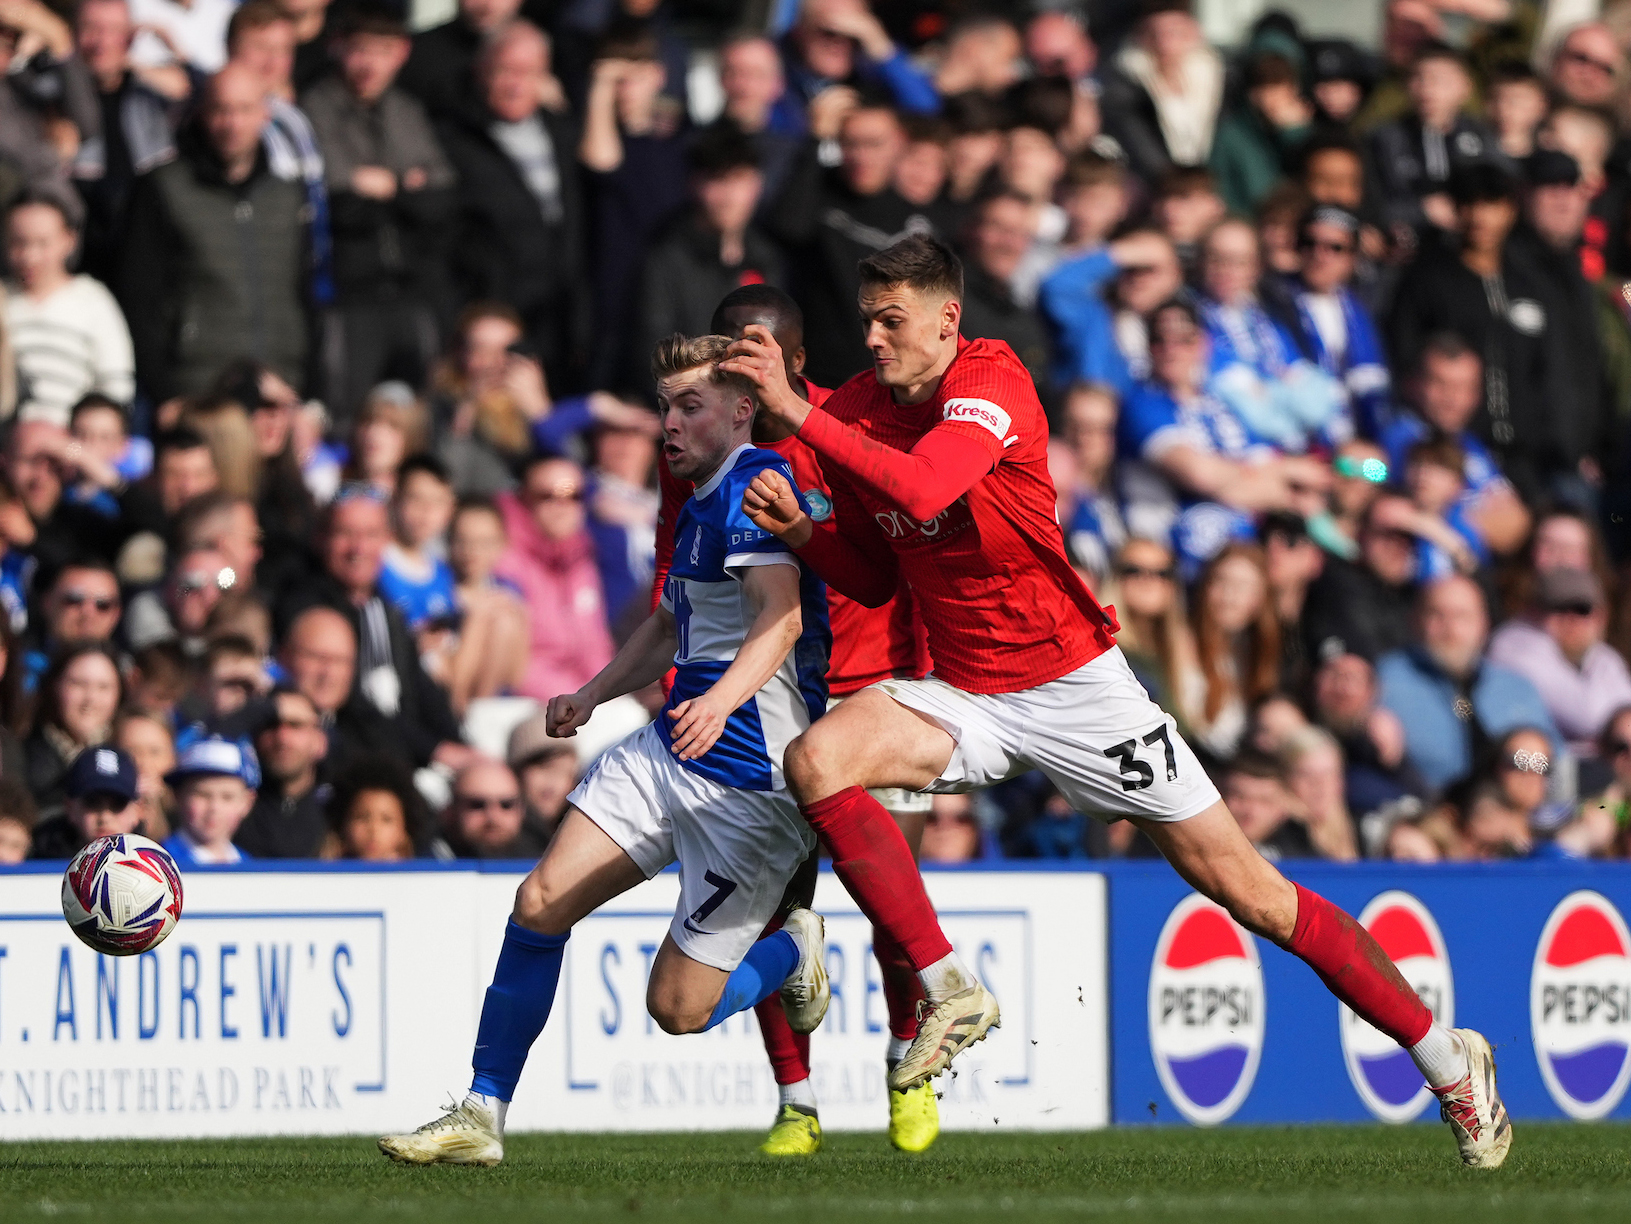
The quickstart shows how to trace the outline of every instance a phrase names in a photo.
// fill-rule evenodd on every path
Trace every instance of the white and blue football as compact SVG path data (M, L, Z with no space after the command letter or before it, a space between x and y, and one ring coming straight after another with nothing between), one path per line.
M62 903L65 918L80 940L98 952L116 956L135 955L155 947L168 936L181 916L183 901L182 879L174 859L160 845L142 836L131 834L99 837L85 846L71 862L63 878Z

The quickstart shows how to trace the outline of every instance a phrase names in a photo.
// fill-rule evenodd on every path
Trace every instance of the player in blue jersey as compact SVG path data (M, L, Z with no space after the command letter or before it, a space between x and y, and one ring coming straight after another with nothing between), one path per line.
M551 699L547 720L551 735L571 736L602 701L644 688L675 668L673 691L658 720L608 749L570 796L568 812L546 853L519 889L477 1032L472 1089L462 1102L416 1132L382 1137L380 1150L401 1162L493 1165L502 1159L504 1118L528 1051L549 1017L572 924L678 859L682 893L670 929L652 964L646 1002L651 1015L670 1033L701 1032L779 992L794 1031L812 1032L825 1014L830 992L822 963L823 923L807 909L794 909L778 932L758 938L781 908L785 887L815 841L782 779L782 752L824 710L829 646L824 587L777 538L753 525L741 508L745 486L768 469L792 481L785 459L749 441L757 399L749 380L717 369L732 341L719 335L689 339L676 335L658 344L652 365L659 392L665 458L675 475L697 485L676 522L676 552L659 607L601 672L579 692Z

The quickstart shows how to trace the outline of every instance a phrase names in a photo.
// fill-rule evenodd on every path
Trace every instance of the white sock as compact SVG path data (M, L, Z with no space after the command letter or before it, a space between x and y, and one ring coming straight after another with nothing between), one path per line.
M799 962L801 965L808 955L808 950L804 940L798 931L785 928L783 928L784 932L788 934L795 944L799 957Z
M918 972L918 977L930 1002L938 1003L975 985L977 980L953 951L938 961Z
M904 1058L911 1044L912 1039L896 1037L892 1034L889 1039L886 1049L886 1065L892 1068Z
M498 1133L503 1135L509 1102L504 1101L499 1098L478 1093L472 1090L467 1095L465 1100L466 1104L475 1104L486 1108L492 1113Z
M1465 1048L1459 1038L1435 1020L1426 1036L1408 1051L1430 1087L1441 1089L1455 1085L1468 1075L1470 1070Z
M817 1102L810 1079L806 1078L796 1083L778 1086L780 1105L795 1105L812 1113L816 1112Z

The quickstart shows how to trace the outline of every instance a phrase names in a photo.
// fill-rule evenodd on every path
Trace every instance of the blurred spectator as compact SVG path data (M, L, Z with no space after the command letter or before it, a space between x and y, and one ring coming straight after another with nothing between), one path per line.
M983 198L972 210L966 244L965 284L961 334L969 339L984 338L1006 341L1029 371L1045 409L1056 418L1060 409L1050 381L1051 345L1042 319L1036 310L1015 299L1014 280L1036 236L1035 213L1031 199L1006 187Z
M118 577L110 565L94 559L75 559L63 565L48 581L40 583L42 616L24 637L24 654L20 660L29 690L43 673L58 647L72 642L110 642L120 622L123 610Z
M797 135L812 134L821 139L831 138L822 113L855 98L857 89L868 86L885 88L896 106L907 112L932 113L940 106L936 86L915 66L906 51L896 45L863 0L805 0L783 46L785 73L791 101L803 110L779 106L776 115L777 128Z
M145 437L130 435L124 409L109 397L93 392L75 402L69 412L69 427L72 439L64 456L71 459L74 483L64 492L69 501L90 505L110 519L117 519L123 511L118 496L129 482L150 474L153 460L152 442Z
M154 398L204 391L225 361L247 354L261 360L294 385L301 382L307 350L305 200L300 188L270 175L259 136L268 118L263 85L255 74L237 66L224 69L208 84L200 122L182 134L180 158L141 177L134 196L122 280L122 299L133 328L139 379Z
M607 608L585 510L586 484L582 469L568 459L540 458L527 467L520 494L502 494L498 499L510 544L495 573L519 587L531 618L530 664L516 692L545 702L555 695L577 691L609 661L613 652Z
M161 641L175 640L190 659L201 659L206 648L205 633L211 615L228 593L237 589L237 576L213 548L191 548L176 554L160 589L143 592L134 598L126 618L125 636L134 649L140 650Z
M1576 756L1592 757L1610 714L1631 701L1631 675L1623 658L1603 640L1608 621L1608 608L1601 585L1588 569L1552 568L1539 572L1534 607L1524 616L1507 621L1491 636L1488 659L1526 677L1535 687L1557 727Z
M1151 183L1176 166L1204 165L1210 153L1223 99L1225 70L1221 55L1206 43L1187 0L1155 0L1146 6L1136 37L1125 44L1105 74L1103 104L1109 131L1127 151L1134 171Z
M345 476L358 487L355 491L368 490L384 501L394 496L399 468L408 456L423 451L429 441L430 425L427 411L406 383L392 381L377 385L369 393L356 420Z
M444 239L456 205L453 171L419 103L394 84L411 45L404 25L384 13L359 10L349 17L338 47L339 72L317 83L301 99L323 154L333 229L336 306L325 321L324 380L328 405L342 433L369 389L383 379L396 378L422 386L437 353L437 313L445 308Z
M1353 289L1360 237L1360 219L1343 206L1323 205L1309 212L1298 225L1297 240L1301 268L1292 294L1304 345L1324 372L1340 382L1346 401L1341 420L1364 436L1373 438L1392 420L1390 371L1377 329L1370 312Z
M8 204L19 189L46 193L61 201L77 227L81 219L66 172L84 140L96 137L101 129L94 88L82 62L75 56L73 33L63 19L38 0L9 0L0 19L0 162L6 166L4 181L0 181L0 207ZM19 60L18 50L28 53Z
M1503 470L1525 497L1534 497L1550 487L1556 478L1574 474L1585 438L1579 418L1596 413L1593 405L1572 402L1565 353L1546 278L1507 242L1518 216L1512 181L1501 168L1483 163L1460 171L1451 183L1460 249L1426 249L1401 279L1390 321L1390 348L1398 367L1415 368L1428 338L1446 330L1456 333L1483 359L1484 409L1473 425L1481 440L1494 444L1494 453ZM1500 294L1492 299L1490 285L1499 285Z
M453 780L452 798L444 818L448 843L457 857L485 859L537 859L547 841L526 824L526 811L517 778L508 766L497 760L478 758L460 770Z
M176 796L177 828L163 844L181 868L215 864L235 864L250 858L232 840L254 804L261 777L253 749L246 743L211 736L194 742L181 752L177 765L166 778Z
M700 135L687 152L692 207L651 250L645 261L637 308L638 323L632 347L623 354L624 369L617 385L631 389L650 386L649 357L657 341L675 332L690 336L706 334L713 310L722 297L743 284L782 284L780 253L753 221L765 182L754 146L742 135L716 131Z
M325 570L302 589L286 593L281 620L290 625L296 612L317 603L343 613L356 636L355 689L363 701L392 725L397 735L389 750L418 767L436 760L456 769L471 751L458 742L458 728L445 693L429 679L419 661L417 647L400 613L380 595L379 582L390 531L387 505L376 494L363 490L344 490L329 508L319 544ZM315 702L323 700L308 689Z
M1461 836L1460 857L1478 861L1493 861L1530 856L1534 843L1526 813L1512 803L1495 781L1484 781L1472 787L1460 812L1459 828Z
M1561 742L1542 701L1528 679L1483 658L1490 625L1482 591L1465 577L1448 577L1423 588L1418 607L1416 644L1382 657L1377 666L1383 704L1397 715L1406 730L1406 758L1436 791L1467 775L1495 739L1517 726L1540 727L1555 746Z
M521 7L521 0L460 0L457 15L447 22L414 35L411 53L401 73L401 86L420 101L433 119L440 121L457 118L469 109L479 109L482 87L480 83L478 61L514 19ZM549 49L547 38L543 46L546 77L553 85L554 111L563 107L559 84L547 76ZM541 105L545 98L545 79L535 80L534 102Z
M353 689L358 661L356 635L350 620L330 607L315 607L298 614L284 635L279 661L291 683L316 709L328 739L327 759L338 767L362 756L400 751L402 746L391 722Z
M1279 624L1270 598L1263 555L1256 546L1231 543L1209 561L1196 583L1191 612L1199 665L1199 682L1175 694L1196 744L1219 759L1231 758L1245 733L1248 704L1279 688Z
M264 722L254 740L263 776L254 805L233 839L244 852L256 858L313 858L319 855L328 829L325 811L329 787L319 784L319 771L329 747L320 714L310 698L296 689L286 687L275 690L269 699Z
M1377 129L1371 136L1371 150L1385 219L1391 227L1406 227L1420 235L1430 226L1451 231L1457 224L1449 190L1452 175L1456 168L1500 158L1499 147L1484 124L1461 113L1474 93L1470 74L1460 54L1443 43L1428 43L1416 53L1409 76L1410 113Z
M834 388L871 362L854 319L859 284L857 262L906 234L929 229L929 223L892 188L894 171L907 140L897 113L886 107L870 103L850 109L835 128L843 158L838 168L825 169L816 140L809 141L767 223L771 234L788 247L790 286L804 308L809 359L806 373L816 384Z
M951 133L947 149L947 180L940 209L935 213L954 226L961 212L988 183L1004 149L1007 110L999 101L977 92L966 92L945 99L943 114ZM845 104L845 114L851 100L841 99ZM833 135L837 133L837 121L835 117Z
M99 281L68 271L79 234L64 205L55 197L25 195L12 209L7 218L7 256L13 279L8 284L5 302L6 326L15 354L19 378L18 412L24 417L44 419L66 427L71 407L89 393L103 394L120 405L128 402L134 393L134 368L130 333L113 297Z
M1300 629L1308 592L1323 570L1325 556L1310 534L1303 516L1290 512L1274 512L1265 517L1259 528L1271 601L1280 627L1280 678L1282 685L1293 691L1303 691L1311 665Z
M1550 731L1530 726L1520 726L1507 731L1493 747L1489 760L1480 764L1479 774L1493 778L1503 800L1522 815L1529 832L1548 836L1573 816L1572 793L1563 801L1557 797L1563 789L1556 759L1555 738Z
M1489 450L1469 428L1482 402L1485 382L1479 355L1457 334L1446 332L1429 337L1421 348L1419 365L1406 387L1413 412L1399 414L1380 435L1393 473L1402 477L1411 446L1435 436L1454 441L1463 452L1463 490L1458 503L1463 516L1492 550L1505 554L1517 549L1528 532L1531 517Z
M896 192L914 208L923 209L939 230L950 231L954 211L944 198L950 170L949 149L952 130L943 119L920 116L904 116L902 123L906 136L905 147L895 166L892 184ZM767 194L777 191L767 180Z
M123 683L113 649L105 643L66 644L58 653L40 681L38 710L33 731L24 742L29 788L44 815L54 813L68 794L70 768L85 750L106 743L123 695ZM134 767L131 767L131 800L135 798Z
M1232 761L1224 773L1221 790L1230 812L1248 839L1264 857L1271 861L1319 857L1306 824L1297 812L1297 804L1286 787L1282 769L1274 759L1255 752L1243 752Z
M938 794L933 796L931 813L926 820L919 857L925 863L948 865L971 862L981 856L982 833L975 815L973 796L966 794Z
M1521 161L1534 153L1536 132L1549 110L1549 101L1546 85L1528 65L1514 61L1497 65L1491 76L1485 100L1485 113L1502 153L1514 161Z
M1403 484L1417 513L1417 580L1429 582L1452 573L1473 574L1489 560L1489 552L1481 536L1460 510L1466 487L1464 476L1466 461L1464 450L1453 439L1429 438L1410 446L1403 472Z
M1208 340L1195 307L1177 298L1152 311L1149 324L1152 377L1139 385L1125 401L1119 428L1120 454L1140 459L1169 481L1184 503L1173 533L1182 564L1192 569L1210 558L1231 539L1251 537L1250 512L1292 507L1305 490L1320 490L1329 480L1328 469L1303 456L1278 456L1257 440L1232 412L1206 390L1210 357Z
M357 758L338 780L328 806L330 831L321 857L378 862L403 861L431 851L432 834L429 816L407 773L391 757L365 756Z
M1589 795L1580 805L1575 820L1558 831L1555 841L1561 851L1579 856L1631 857L1631 705L1615 711L1606 722L1598 746L1599 757L1610 767L1609 780L1599 793Z
M1295 701L1283 692L1272 692L1252 703L1247 732L1242 747L1246 750L1259 752L1278 758L1293 738L1310 726L1309 720Z
M1067 164L1059 187L1060 204L1066 214L1067 226L1063 242L1066 253L1073 256L1088 254L1104 246L1117 226L1125 219L1130 206L1131 186L1130 177L1124 163L1090 152L1071 159Z
M137 769L128 755L114 748L92 747L76 753L70 764L64 766L62 782L56 792L53 806L60 805L65 809L47 814L34 827L30 857L36 859L69 859L94 838L144 832L141 806L137 801Z
M157 720L168 729L174 725L176 709L191 687L192 680L190 663L176 641L162 641L134 653L127 677L127 706L130 711Z
M542 711L521 723L511 733L507 747L507 762L518 781L528 824L536 828L546 845L567 812L567 797L578 781L579 770L576 749L571 739L557 739L547 735L546 716Z
M1320 39L1308 43L1311 91L1318 119L1331 128L1345 130L1350 126L1364 102L1370 87L1372 75L1364 53L1352 43L1341 39Z
M437 456L447 465L455 490L462 496L488 496L514 488L513 468L531 452L531 426L550 412L553 406L541 367L524 349L522 319L512 307L494 302L476 302L465 308L458 322L451 353L436 367L431 390L431 405L438 439Z
M1346 395L1333 376L1304 358L1290 334L1265 311L1256 294L1263 271L1256 232L1246 221L1225 220L1213 227L1204 240L1199 263L1203 290L1201 310L1210 348L1209 392L1222 400L1255 440L1286 452L1301 452L1316 444L1330 445L1346 439L1354 432L1354 422L1346 414Z
M77 51L93 79L100 107L101 135L83 144L74 165L75 185L86 206L80 269L106 283L114 284L123 246L130 199L136 177L175 157L174 131L179 109L192 92L192 81L180 65L137 65L130 54L138 31L127 0L81 0L76 17Z
M69 435L59 426L47 421L23 420L13 424L5 443L5 472L35 534L31 543L23 542L39 565L50 573L69 559L88 555L110 562L119 542L117 535L106 530L106 520L95 510L64 498ZM26 534L28 526L19 522L13 529Z
M142 824L149 837L162 841L171 829L174 798L166 782L166 776L176 763L175 745L169 721L165 718L140 712L128 706L114 722L113 745L130 756L137 769L138 802L143 810ZM132 695L137 687L133 681L128 687Z
M1594 22L1587 22L1574 27L1558 40L1551 54L1548 69L1548 83L1563 100L1582 106L1608 108L1621 101L1627 73L1626 55L1619 41L1607 25Z
M336 12L350 8L345 4L335 4L328 0L277 0L294 27L295 41L292 74L292 82L297 92L302 92L311 87L331 70L331 46L340 31L340 22L336 20Z
M399 468L391 507L396 537L385 547L379 583L380 593L402 616L410 632L418 636L436 623L451 620L456 608L454 575L445 558L455 499L446 469L432 457L422 454L409 457Z
M760 209L779 196L800 144L796 130L799 122L787 90L779 51L770 39L753 32L728 37L719 50L720 82L724 107L712 130L731 132L750 138L758 153L763 181Z
M1195 272L1201 241L1226 216L1227 208L1222 198L1217 194L1215 180L1207 169L1196 167L1179 167L1169 172L1153 184L1150 212L1151 221L1173 243L1186 274Z
M1320 857L1335 861L1352 861L1359 857L1356 827L1346 802L1346 780L1342 748L1331 733L1319 727L1307 727L1293 733L1280 749L1287 789L1301 807L1301 815L1309 834L1310 840Z
M1103 385L1077 384L1066 395L1062 435L1074 459L1074 482L1068 486L1057 486L1061 495L1060 520L1073 561L1100 583L1112 574L1112 558L1129 538L1115 468L1116 426L1119 410L1115 394Z
M995 13L974 12L961 19L949 31L939 66L934 78L934 89L943 97L971 91L997 97L1020 79L1022 43L1019 32L1006 17ZM902 107L910 109L909 103L902 98Z
M557 386L566 386L579 359L583 254L585 241L584 210L577 168L577 137L566 120L540 104L549 78L549 43L542 33L524 21L504 25L484 47L477 65L479 105L441 114L438 135L458 180L459 213L454 224L450 258L454 291L461 302L499 300L514 309L522 318L525 340ZM478 0L482 10L509 0ZM434 114L438 109L420 94Z
M1224 115L1218 126L1208 162L1218 181L1219 192L1232 211L1246 216L1273 186L1294 169L1303 143L1310 134L1315 115L1313 108L1302 92L1297 67L1283 55L1270 50L1254 54L1245 65L1245 102Z
M12 777L0 778L0 867L20 864L28 858L37 815L33 800L25 785Z
M1118 640L1136 674L1158 703L1183 718L1184 705L1178 695L1197 686L1200 667L1195 641L1184 610L1173 554L1166 546L1154 540L1135 536L1127 541L1116 558L1115 572L1120 594L1116 604L1122 629Z
M683 132L684 111L663 94L667 74L654 35L610 36L596 55L577 156L587 172L586 193L589 203L589 254L595 273L591 283L594 304L590 379L596 389L614 385L625 358L627 337L636 330L641 270L654 239L685 206L687 133Z
M1144 318L1181 289L1183 281L1174 247L1164 236L1149 230L1135 230L1104 246L1093 249L1059 264L1040 286L1039 303L1055 332L1058 361L1054 374L1055 383L1101 382L1125 396L1134 381L1148 376L1151 364Z

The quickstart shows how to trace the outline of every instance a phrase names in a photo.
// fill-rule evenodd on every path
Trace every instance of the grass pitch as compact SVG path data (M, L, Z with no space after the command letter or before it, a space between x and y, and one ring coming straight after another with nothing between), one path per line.
M757 1134L514 1136L499 1168L402 1168L378 1156L371 1139L76 1142L0 1144L0 1220L65 1219L136 1221L334 1221L353 1224L560 1222L654 1220L669 1224L852 1224L870 1220L941 1219L950 1224L1071 1219L1348 1222L1463 1221L1631 1220L1631 1129L1626 1126L1519 1125L1512 1158L1497 1174L1476 1174L1457 1165L1449 1136L1438 1126L1119 1131L1061 1135L946 1135L923 1157L897 1155L880 1135L829 1135L826 1151L807 1161L773 1161L756 1154Z

